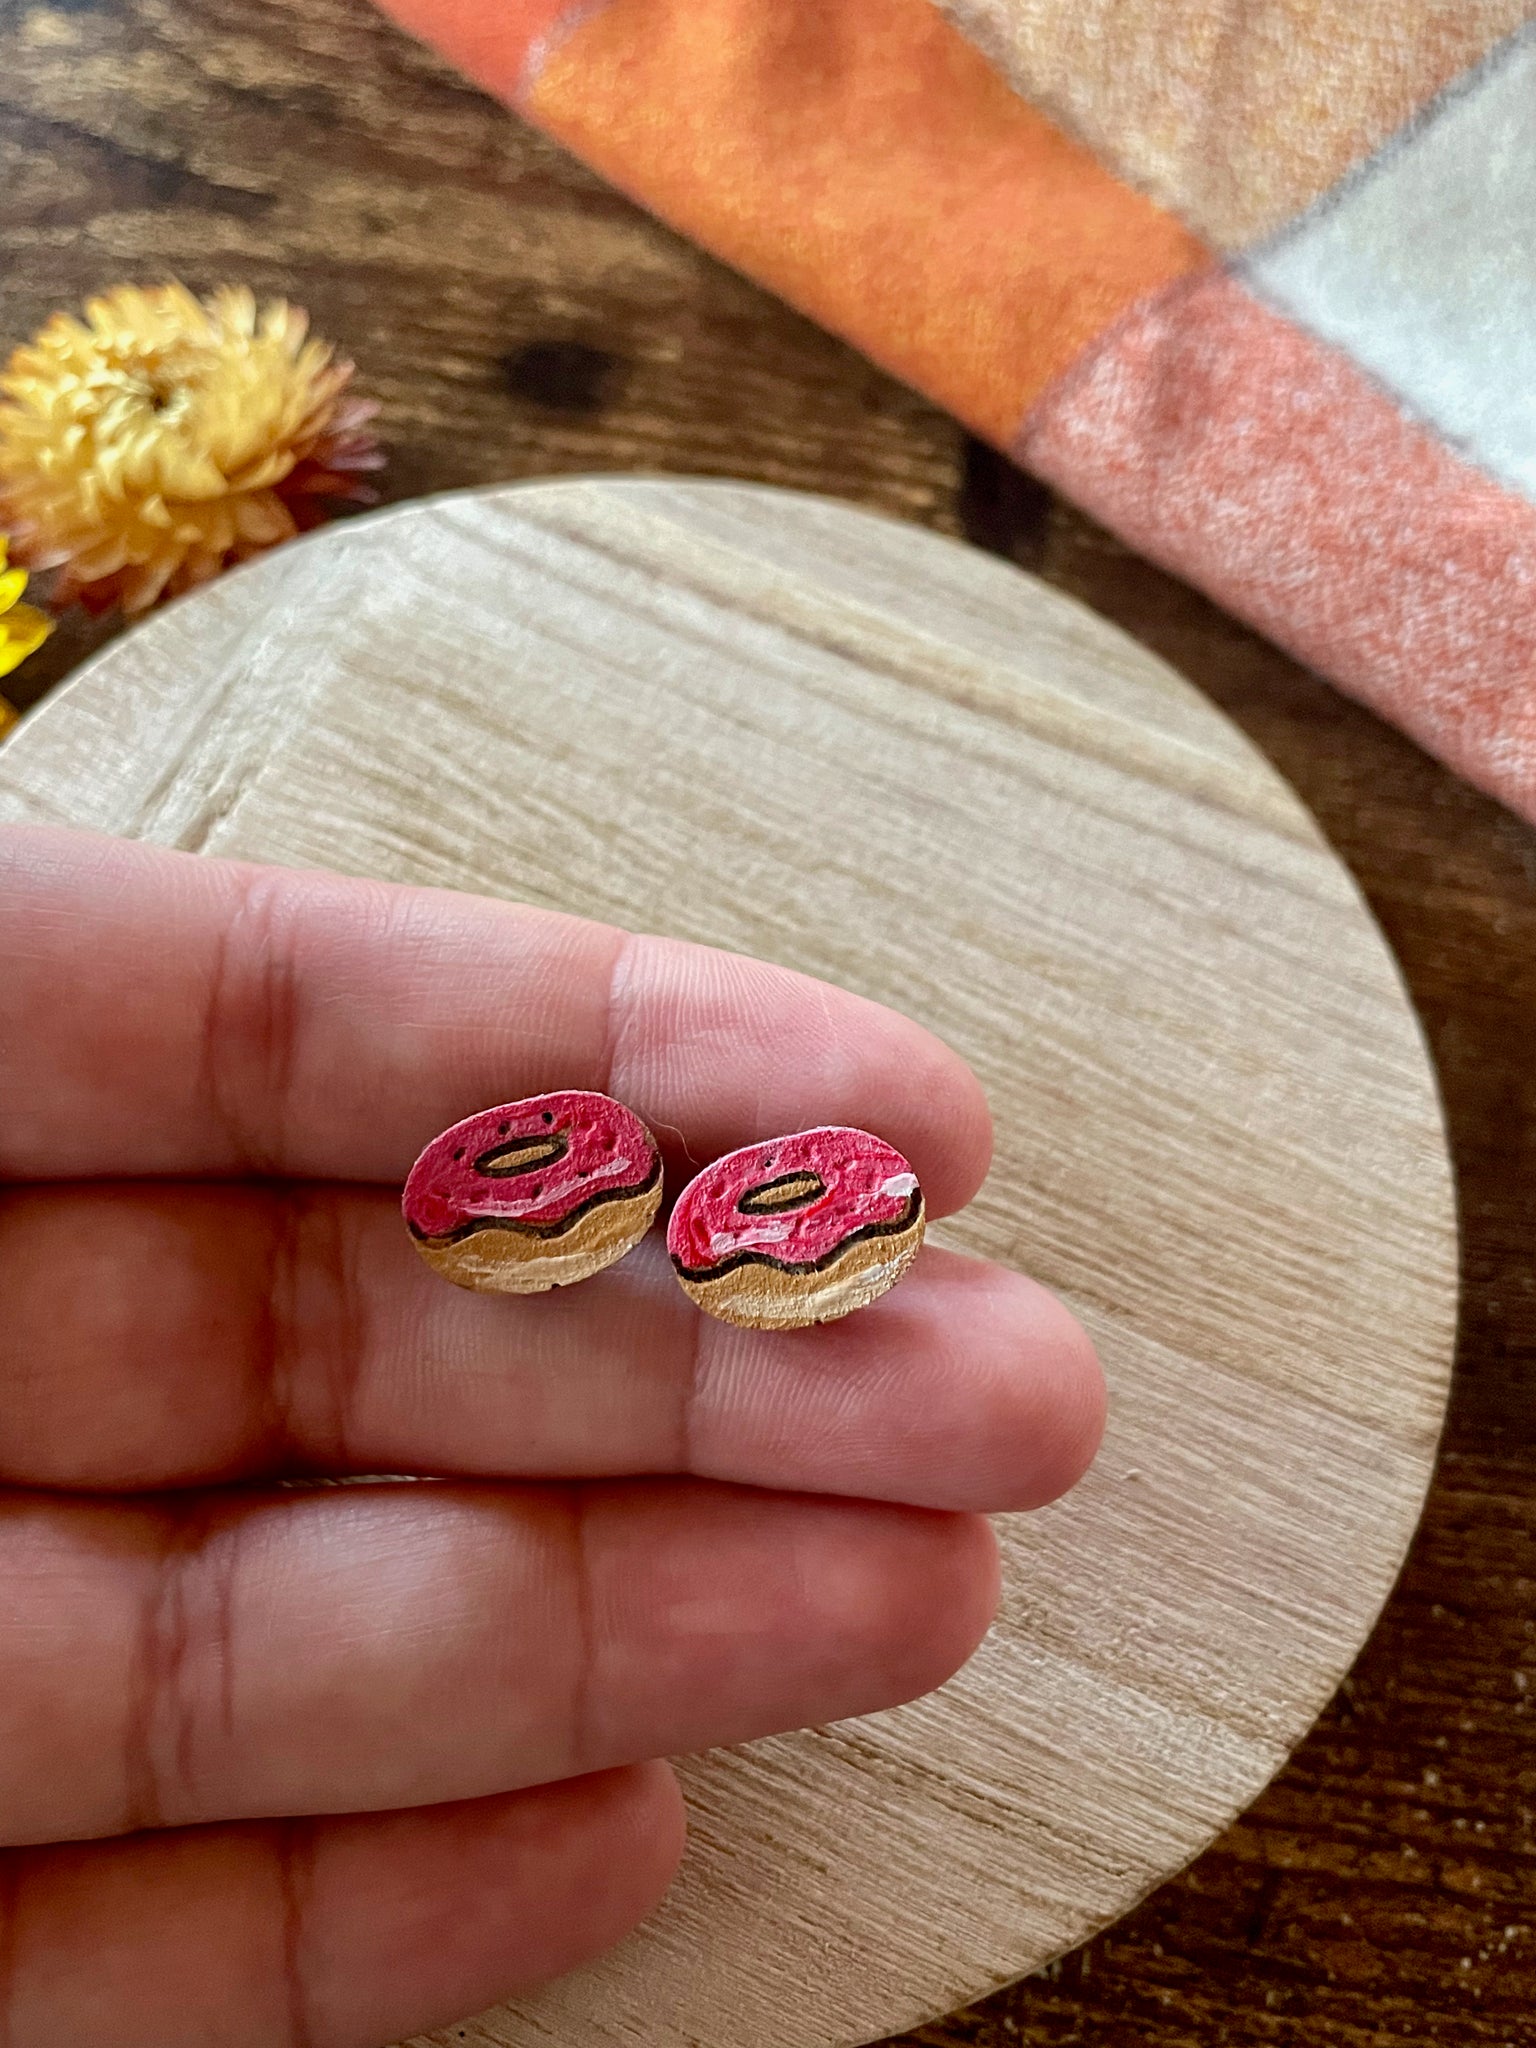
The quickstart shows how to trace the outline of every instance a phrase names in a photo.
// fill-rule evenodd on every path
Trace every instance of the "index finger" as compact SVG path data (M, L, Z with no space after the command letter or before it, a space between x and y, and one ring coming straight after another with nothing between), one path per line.
M49 828L0 829L0 1179L246 1173L394 1182L434 1134L475 1109L560 1087L598 1088L626 1102L655 1129L676 1168L767 1136L827 1123L872 1128L910 1158L934 1214L963 1205L988 1166L991 1127L979 1085L959 1057L914 1023L880 1006L782 968L674 940L634 936L574 917L467 895L229 862Z

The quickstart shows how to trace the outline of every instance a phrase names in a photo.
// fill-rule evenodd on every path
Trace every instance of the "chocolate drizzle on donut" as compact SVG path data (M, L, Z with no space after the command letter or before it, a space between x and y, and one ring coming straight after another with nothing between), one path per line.
M653 1156L651 1169L643 1180L625 1186L594 1192L555 1222L540 1224L496 1216L474 1216L446 1233L428 1236L413 1222L408 1223L411 1235L423 1243L435 1247L458 1243L481 1231L505 1231L544 1241L554 1240L567 1233L584 1217L597 1208L618 1201L629 1201L655 1190L662 1176L662 1162L658 1154ZM538 1166L549 1163L546 1157L532 1162ZM513 1168L514 1172L531 1169Z
M703 1268L690 1268L673 1253L672 1263L679 1276L694 1283L712 1282L749 1265L759 1265L790 1275L807 1275L826 1271L837 1264L856 1245L875 1239L900 1235L914 1227L923 1213L923 1198L920 1190L914 1190L900 1215L887 1221L864 1226L848 1234L817 1260L791 1263L758 1249L743 1249ZM746 1206L744 1197L738 1207Z

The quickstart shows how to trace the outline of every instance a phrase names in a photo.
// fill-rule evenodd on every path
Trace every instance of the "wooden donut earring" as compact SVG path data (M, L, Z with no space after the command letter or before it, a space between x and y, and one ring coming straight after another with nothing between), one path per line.
M448 1128L420 1154L406 1182L401 1207L416 1249L439 1274L460 1286L478 1291L530 1294L583 1281L624 1256L647 1233L662 1198L662 1162L653 1135L636 1114L608 1096L588 1091L567 1091L537 1096L483 1111Z
M917 1254L926 1227L923 1196L913 1168L892 1146L866 1132L846 1127L824 1127L755 1144L716 1159L683 1190L668 1224L667 1245L680 1286L702 1310L744 1329L790 1329L835 1320L876 1300L901 1278Z

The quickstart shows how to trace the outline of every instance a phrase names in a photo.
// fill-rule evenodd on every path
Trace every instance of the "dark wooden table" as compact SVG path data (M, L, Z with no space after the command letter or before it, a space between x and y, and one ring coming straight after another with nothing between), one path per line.
M1409 744L974 443L948 419L783 307L684 244L374 17L365 0L52 0L0 0L0 340L19 341L54 307L119 279L239 280L305 302L384 404L388 497L561 471L642 470L727 474L838 494L972 539L1079 596L1175 663L1242 725L1298 787L1354 873L1396 948L1441 1073L1459 1178L1466 1287L1459 1374L1439 1475L1404 1579L1344 1691L1271 1789L1194 1867L1091 1946L1038 1977L913 2039L1017 2048L1536 2048L1536 1040L1536 833L1453 779ZM22 703L40 694L109 629L73 622L7 686Z

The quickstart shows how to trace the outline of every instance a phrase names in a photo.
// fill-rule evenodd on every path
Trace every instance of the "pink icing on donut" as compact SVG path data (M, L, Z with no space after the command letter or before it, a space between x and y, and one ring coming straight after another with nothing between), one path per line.
M651 1133L635 1114L604 1094L566 1090L485 1110L448 1128L421 1153L406 1182L402 1203L406 1222L416 1237L439 1242L490 1225L520 1229L534 1235L554 1235L599 1201L634 1196L655 1184L661 1164Z
M851 1239L907 1229L918 1217L922 1200L916 1176L900 1152L867 1132L845 1127L825 1127L746 1147L716 1160L687 1186L672 1213L666 1240L675 1266L689 1279L706 1279L748 1259L803 1272L830 1263Z

